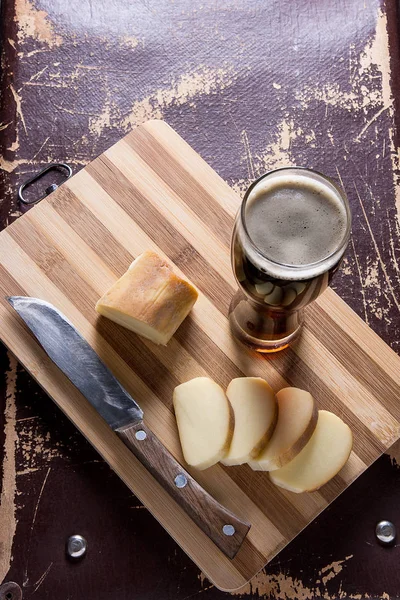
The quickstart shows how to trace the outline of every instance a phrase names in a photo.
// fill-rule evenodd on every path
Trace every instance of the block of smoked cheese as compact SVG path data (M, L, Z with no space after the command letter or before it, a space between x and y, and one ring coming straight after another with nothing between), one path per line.
M197 290L188 282L176 275L166 261L152 251L146 251L135 259L127 271L100 299L96 305L96 311L102 315L146 338L157 344L166 345L179 326L191 310L198 296Z

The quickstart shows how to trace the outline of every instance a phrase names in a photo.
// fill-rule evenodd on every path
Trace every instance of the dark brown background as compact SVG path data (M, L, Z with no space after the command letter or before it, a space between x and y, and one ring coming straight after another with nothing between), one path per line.
M188 0L69 0L10 0L2 5L1 170L1 226L5 226L20 215L16 197L17 185L51 161L64 160L78 170L133 127L150 118L165 118L238 192L243 190L251 179L270 168L290 164L308 165L342 181L350 200L354 216L353 237L344 266L335 281L335 289L368 324L398 353L400 336L399 304L400 208L396 77L398 72L397 13L395 0L288 1ZM7 352L0 348L1 409L0 445L2 452L0 523L0 580L16 580L23 588L24 598L182 600L202 595L203 600L216 600L225 596L206 581L195 567ZM385 517L399 526L400 473L392 458L385 455L239 594L246 598L400 598L399 549L378 547L374 537L375 522ZM80 564L68 564L63 550L66 537L76 532L86 536L90 546L86 557Z

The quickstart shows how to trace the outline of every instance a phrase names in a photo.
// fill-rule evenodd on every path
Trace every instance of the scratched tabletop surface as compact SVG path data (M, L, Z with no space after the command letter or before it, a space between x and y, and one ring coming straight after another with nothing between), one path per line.
M298 0L134 0L10 0L2 3L1 28L2 60L0 137L0 221L3 228L22 214L15 197L18 185L52 161L67 161L75 172L141 122L154 118L166 119L234 189L242 193L251 180L268 169L293 164L314 167L344 184L353 210L353 235L344 264L333 285L337 292L396 352L400 352L399 286L400 226L399 156L396 126L398 92L393 74L399 73L396 0ZM4 348L0 347L0 581L15 581L23 588L23 598L55 599L183 600L200 596L204 600L219 600L228 595L213 587ZM384 456L237 595L247 599L400 598L398 547L384 548L375 543L375 522L390 518L400 530L400 473L396 459L400 446ZM65 539L74 532L86 536L89 545L86 558L74 565L65 559Z

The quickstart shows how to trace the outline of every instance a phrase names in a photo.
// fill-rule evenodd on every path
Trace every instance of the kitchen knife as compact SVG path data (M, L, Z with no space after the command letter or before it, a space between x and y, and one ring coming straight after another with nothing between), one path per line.
M135 401L122 386L88 343L65 316L50 303L36 298L16 296L6 298L38 340L50 358L100 414L130 450L209 538L216 544L225 555L232 559L236 554L248 532L250 525L239 518L220 504L193 479L182 467L143 422L143 412Z

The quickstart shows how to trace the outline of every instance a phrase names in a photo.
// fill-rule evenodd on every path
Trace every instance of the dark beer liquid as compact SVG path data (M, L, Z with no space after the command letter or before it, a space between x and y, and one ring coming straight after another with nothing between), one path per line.
M285 327L287 331L273 331L272 336L278 338L291 333L290 317L284 321L278 318L280 312L287 314L298 310L318 297L327 286L332 276L337 269L342 255L336 253L345 238L348 219L345 207L338 193L323 182L310 180L307 176L288 176L284 174L275 178L261 180L250 193L245 206L244 219L238 224L232 249L232 256L236 278L249 297L266 308L272 316L276 315L277 329ZM257 323L248 323L254 334L260 335ZM270 323L272 331L274 324Z

